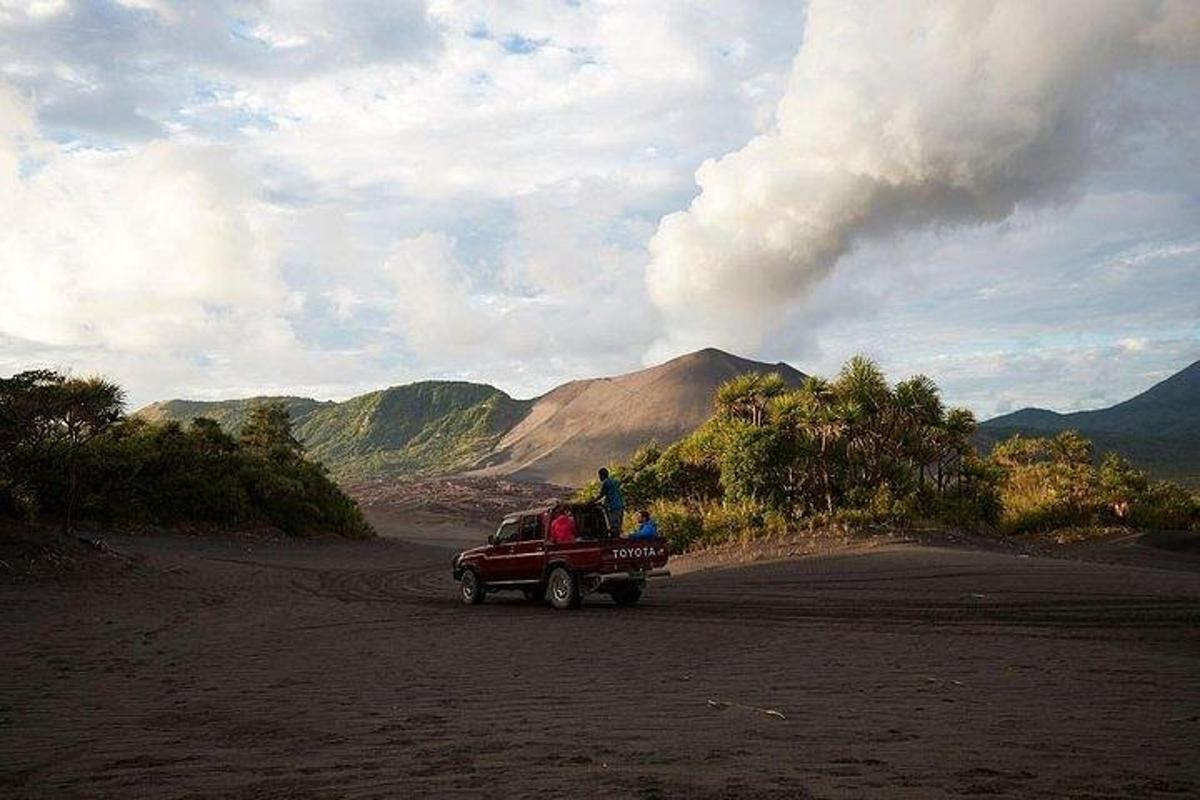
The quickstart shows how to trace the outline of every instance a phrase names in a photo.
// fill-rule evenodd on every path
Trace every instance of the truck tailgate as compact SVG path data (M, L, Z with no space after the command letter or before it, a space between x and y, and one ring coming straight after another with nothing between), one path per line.
M603 572L620 572L641 573L664 567L668 559L668 549L666 541L662 539L640 540L628 540L618 539L606 542L607 552L602 554Z

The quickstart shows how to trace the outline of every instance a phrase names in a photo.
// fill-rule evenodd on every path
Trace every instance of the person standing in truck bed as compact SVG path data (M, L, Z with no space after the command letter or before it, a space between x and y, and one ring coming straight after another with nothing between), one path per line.
M602 467L598 471L601 495L600 502L606 511L610 529L610 535L614 537L620 536L623 528L624 502L619 482L610 476L608 470Z

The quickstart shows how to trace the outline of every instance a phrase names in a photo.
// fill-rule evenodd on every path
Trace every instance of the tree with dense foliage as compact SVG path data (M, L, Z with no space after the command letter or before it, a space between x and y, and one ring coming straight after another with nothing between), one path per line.
M732 378L718 387L715 397L716 408L720 415L729 420L739 420L756 427L766 424L768 408L771 400L784 392L788 385L779 373L763 373L749 373Z
M891 387L875 363L860 356L848 361L834 382L811 376L798 388L789 389L779 375L743 375L726 382L715 392L713 417L689 436L665 449L656 446L640 450L630 462L613 470L626 488L631 504L675 502L709 510L707 518L729 528L729 509L741 509L756 519L768 514L786 522L862 508L886 517L906 514L969 516L988 520L995 512L994 483L982 480L970 442L975 419L966 409L944 409L936 386L925 376L916 376ZM716 504L727 510L716 514Z
M124 391L115 384L98 377L91 377L83 379L64 379L52 397L58 402L51 407L57 423L55 428L57 443L64 449L68 475L67 502L63 523L64 530L70 530L79 495L80 458L85 447L112 427L121 417L124 406Z
M84 450L90 443L110 429L122 416L125 395L120 387L99 377L73 378L45 370L23 372L0 381L0 467L6 474L4 482L11 494L10 505L14 505L17 493L27 490L28 469L36 462L49 458L61 464L65 476L63 526L66 531L70 529L80 493L80 464Z
M1054 530L1059 528L1131 524L1151 528L1188 528L1200 522L1200 504L1180 486L1164 481L1152 481L1146 474L1115 454L1107 453L1098 468L1094 463L1092 443L1075 431L1065 431L1051 438L1016 435L994 447L991 460L1000 470L999 483L1002 508L1001 529L1013 533Z
M933 381L921 374L891 385L873 361L858 355L848 361L833 381L811 376L799 388L789 389L778 376L743 375L726 382L715 392L713 417L690 435L664 449L656 444L640 449L630 461L613 469L632 505L654 506L662 528L679 548L706 538L746 535L750 529L782 530L806 520L869 519L905 525L920 519L1014 532L1099 523L1193 525L1200 518L1195 499L1175 485L1151 481L1124 461L1111 457L1097 470L1090 442L1071 431L1050 439L1015 439L998 446L990 458L980 458L970 441L978 424L969 409L946 408ZM592 496L596 487L585 487L580 497Z
M302 458L304 450L303 446L293 435L289 412L283 402L274 401L263 404L252 409L241 430L240 443L243 447L265 458L281 462L286 462Z
M231 437L213 420L198 417L186 428L177 422L157 424L122 416L121 388L99 378L73 379L42 370L0 380L0 513L27 518L49 517L70 525L76 518L102 523L200 524L218 526L273 525L294 536L322 532L356 537L373 535L356 504L333 483L322 466L306 459L292 432L286 407L274 404L252 411L240 441Z

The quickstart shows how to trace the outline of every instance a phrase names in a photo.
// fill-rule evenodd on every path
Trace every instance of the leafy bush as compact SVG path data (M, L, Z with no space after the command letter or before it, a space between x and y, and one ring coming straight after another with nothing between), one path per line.
M730 380L716 391L713 416L692 434L664 449L653 446L641 450L628 464L613 469L633 507L659 500L682 501L701 511L704 540L724 540L762 526L769 511L782 527L805 517L848 509L863 510L873 519L900 521L919 515L952 514L958 524L986 524L994 518L991 490L983 483L994 476L979 468L969 441L975 425L973 415L962 409L945 409L931 380L920 375L891 387L874 363L859 356L849 361L834 382L811 377L798 389L789 387L779 376L746 375Z
M1155 481L1149 485L1144 493L1136 499L1132 507L1131 521L1136 527L1163 530L1179 530L1200 528L1200 500L1176 484L1166 481Z
M738 503L764 504L768 507L778 509L786 506L787 471L789 466L787 445L781 433L773 427L763 426L757 427L744 423L731 423L726 426L725 437L718 460L721 487L727 501Z
M683 502L676 500L657 500L650 504L649 510L657 523L660 535L666 540L672 553L681 553L692 549L703 537L703 518L696 509Z
M733 503L709 502L694 504L677 500L656 500L648 508L657 521L660 533L668 542L672 552L678 553L736 542L746 542L768 537L786 535L792 528L785 514L750 502Z
M61 519L67 528L73 519L123 523L238 525L267 523L293 535L327 532L356 538L374 535L354 502L331 481L321 465L306 460L292 433L286 409L280 404L268 404L251 412L240 442L225 434L215 421L197 417L186 430L178 423L153 424L121 416L120 390L95 378L82 385L51 372L23 373L0 383L0 513L29 518L38 514ZM86 430L74 422L89 403Z
M1187 528L1197 525L1200 513L1196 499L1180 486L1164 481L1151 482L1146 474L1115 454L1107 454L1098 469L1093 465L1091 443L1072 430L1051 438L1025 438L1018 435L998 445L993 451L992 460L1001 472L1002 531L1013 533L1047 531L1069 528L1082 529L1107 525L1126 525L1150 528Z
M1051 438L1015 437L996 446L990 458L980 458L970 442L976 423L970 411L944 407L933 381L919 375L891 386L873 362L857 356L848 362L833 382L811 377L797 390L770 376L741 376L721 386L714 397L714 415L690 435L664 449L654 443L640 450L628 464L612 468L633 508L649 505L660 517L660 527L676 549L711 545L805 524L885 524L901 526L923 521L1015 534L1068 528L1085 530L1113 524L1176 528L1200 525L1196 499L1172 483L1154 482L1122 459L1110 455L1098 469L1094 464L1092 443L1071 430Z

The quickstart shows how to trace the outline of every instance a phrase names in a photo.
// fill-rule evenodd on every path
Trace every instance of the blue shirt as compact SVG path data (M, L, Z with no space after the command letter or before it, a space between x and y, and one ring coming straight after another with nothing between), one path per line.
M603 481L601 485L601 492L605 507L611 511L624 511L624 505L623 498L617 481L610 476Z
M658 538L658 527L653 519L649 519L642 523L630 537L633 540Z

